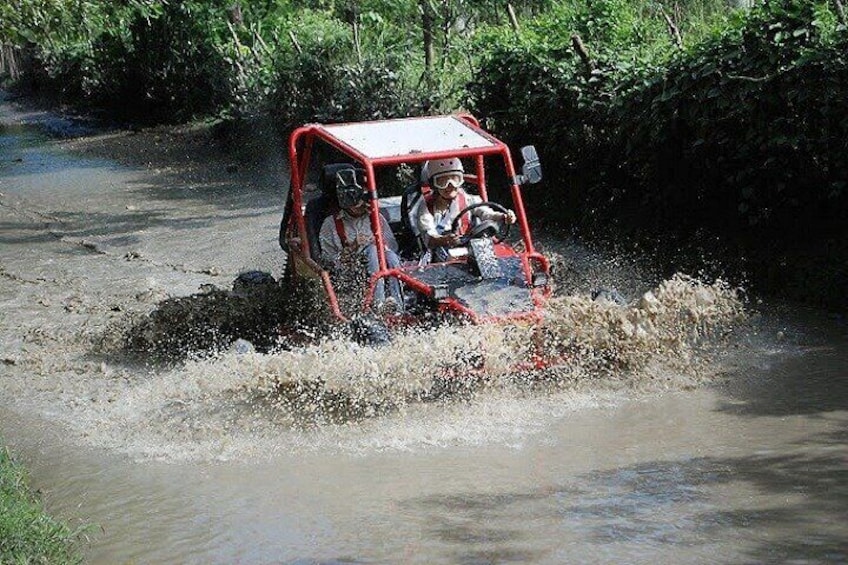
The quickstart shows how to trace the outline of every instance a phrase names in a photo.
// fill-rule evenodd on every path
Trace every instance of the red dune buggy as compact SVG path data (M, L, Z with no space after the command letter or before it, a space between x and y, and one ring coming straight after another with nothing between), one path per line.
M388 326L416 324L434 316L455 315L475 323L517 320L537 321L551 292L549 260L535 250L522 199L521 186L541 180L541 169L535 149L531 146L521 149L525 161L519 174L515 169L508 146L482 129L475 118L466 114L353 123L311 124L296 129L289 138L291 181L280 231L280 245L287 254L286 275L297 280L310 279L317 282L332 314L342 322L372 311L376 282L393 278L400 282L403 304L383 318ZM379 269L371 275L352 307L343 305L334 273L324 265L318 234L323 221L337 211L339 190L349 183L361 183L367 204L373 238L378 251ZM422 238L411 212L418 199L426 197L430 189L418 171L426 161L457 157L465 163L464 188L470 194L476 193L484 202L465 208L452 225L458 232L468 225L446 262L422 263ZM470 222L472 209L482 205L501 211L513 210L516 218L514 234L508 233L511 226L490 221ZM380 217L382 213L399 245L400 267L387 267ZM505 207L489 199L494 193L506 202Z

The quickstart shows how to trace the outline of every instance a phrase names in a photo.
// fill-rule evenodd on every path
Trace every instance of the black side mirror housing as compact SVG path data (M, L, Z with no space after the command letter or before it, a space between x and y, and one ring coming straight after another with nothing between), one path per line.
M521 151L524 162L522 166L522 174L519 176L517 184L536 184L542 180L542 170L540 160L536 149L532 144L521 148Z

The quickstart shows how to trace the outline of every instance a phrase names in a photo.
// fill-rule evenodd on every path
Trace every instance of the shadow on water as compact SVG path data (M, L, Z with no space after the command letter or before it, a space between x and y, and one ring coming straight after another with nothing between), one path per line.
M419 515L423 513L425 520L422 533L425 537L422 543L428 543L425 538L430 538L455 549L450 550L451 558L461 563L537 562L546 555L544 551L528 548L521 548L522 544L534 539L532 532L521 524L528 524L525 509L535 508L549 497L547 492L530 493L472 494L438 495L408 502L404 506ZM510 524L498 527L494 522Z
M337 559L296 559L293 561L285 561L283 565L359 565L363 563L371 563L371 561L362 561L358 559L340 557Z
M4 115L0 107L0 178L87 171L83 174L92 177L98 173L120 180L119 174L143 169L144 177L123 179L134 201L161 200L178 209L197 204L228 211L246 208L265 210L276 208L282 210L284 188L287 184L287 170L285 164L285 145L266 127L234 133L210 126L188 126L180 130L163 130L121 131L93 125L80 119L58 117L42 112ZM49 143L56 138L67 140L58 145Z
M848 410L848 328L844 320L829 318L822 314L806 309L788 307L788 312L780 312L781 324L777 330L772 321L766 321L760 331L766 336L777 335L779 348L773 355L765 356L760 368L725 383L718 389L724 399L718 408L723 412L741 416L789 416L794 415L825 416L829 413Z
M187 217L175 217L166 209L157 209L114 214L95 212L64 212L54 213L50 216L62 224L61 236L75 238L113 236L138 237L132 235L144 230L156 228L165 228L169 231L177 232L196 229L213 227L221 218L214 214L198 214ZM261 216L261 212L246 211L238 214L228 214L228 218L251 218Z
M179 218L171 216L167 210L146 210L128 212L124 214L110 214L99 212L52 212L41 221L12 221L0 222L0 243L14 245L51 242L59 238L81 239L90 238L107 238L97 243L116 246L131 246L141 241L137 234L143 230L162 228L175 233L187 230L210 228L220 221L220 217L210 214ZM227 214L230 219L261 217L263 212L245 212L237 214Z
M48 243L57 240L56 236L44 230L45 222L10 221L0 222L0 244L8 245Z
M776 449L748 450L749 454L738 456L711 456L680 460L658 460L584 474L553 487L494 495L476 492L430 496L405 502L408 510L424 519L424 538L446 544L457 562L530 561L550 558L547 548L543 554L511 555L523 540L534 540L534 529L547 526L563 539L587 540L599 546L610 545L631 547L636 555L648 556L659 550L690 559L694 551L719 552L726 548L743 552L734 562L750 563L781 562L826 563L847 562L845 511L848 506L848 474L844 455L848 449L848 427L843 420L834 420L832 431L802 438ZM724 398L716 410L745 418L803 416L830 419L848 408L846 350L841 328L836 328L838 336L815 337L816 345L804 348L800 356L781 356L759 372L745 375L720 387ZM568 543L563 542L556 557L567 558ZM575 551L585 551L585 543L576 543Z
M725 399L720 407L721 411L737 415L748 416L822 415L831 412L848 410L848 356L831 346L822 346L817 348L809 348L799 356L781 360L768 368L767 372L757 373L728 384L722 388Z
M751 455L739 457L707 457L681 461L656 461L578 476L572 482L551 488L494 495L475 493L430 496L405 502L406 509L424 517L423 536L452 547L453 558L462 563L539 560L544 554L523 551L516 555L514 547L534 538L534 529L548 524L562 533L600 545L623 544L646 548L640 554L649 555L652 548L680 548L683 556L688 548L710 546L725 539L731 548L750 531L747 556L751 563L801 561L807 563L844 562L848 557L844 542L845 530L820 528L821 523L840 524L848 501L843 456L835 454L799 453L779 455ZM754 489L766 504L746 508L751 496L736 496L736 509L726 510L727 502L714 500L715 494L747 487ZM811 439L818 447L843 448L846 438L841 434L833 437ZM761 532L772 530L791 532L780 541L764 541ZM786 504L785 497L802 495L800 502Z

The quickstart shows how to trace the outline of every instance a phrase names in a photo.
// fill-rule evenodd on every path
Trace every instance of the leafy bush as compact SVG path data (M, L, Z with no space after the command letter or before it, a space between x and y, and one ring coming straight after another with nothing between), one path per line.
M720 235L728 249L745 257L740 266L764 286L846 303L843 288L848 276L847 180L848 171L848 38L825 1L769 0L744 15L721 16L726 27L709 30L697 46L670 49L668 39L655 38L659 49L631 49L638 26L608 6L627 4L611 0L573 11L539 25L546 33L523 37L524 42L495 41L469 90L473 107L504 137L523 142L535 139L546 162L549 189L539 199L552 216L596 235L626 234L653 240L660 234L698 244L707 234ZM590 66L576 56L562 33L553 35L560 24L605 44L586 42L592 58Z
M87 93L98 105L120 111L136 119L181 121L196 115L211 112L227 103L231 91L230 78L231 68L223 59L216 46L220 40L210 30L222 30L226 16L223 3L180 2L155 4L155 9L144 4L135 4L136 8L123 15L122 24L113 30L105 29L94 42L92 58L97 68L90 76L94 82Z
M337 19L314 15L302 18L292 32L294 46L281 51L276 61L274 87L268 101L271 113L282 129L288 129L309 122L333 122L378 119L408 115L415 110L414 94L401 74L395 70L402 67L400 54L395 55L391 53L357 55L350 29Z
M848 124L845 117L848 82L844 41L824 44L817 7L813 3L793 0L767 3L753 12L742 28L727 33L702 48L676 58L663 71L638 82L629 81L611 109L616 123L617 148L633 182L618 193L640 202L658 224L689 228L700 226L742 230L755 226L784 225L788 222L813 220L803 214L818 216L827 209L834 210L828 199L840 195L848 170L844 142Z
M142 0L96 3L73 0L67 1L19 1L19 9L26 15L3 31L6 37L19 42L26 41L33 52L34 62L24 79L30 88L57 95L64 101L85 104L134 121L181 121L196 115L213 111L228 103L232 90L231 66L225 61L218 46L226 35L226 3L222 1L210 2L151 2Z

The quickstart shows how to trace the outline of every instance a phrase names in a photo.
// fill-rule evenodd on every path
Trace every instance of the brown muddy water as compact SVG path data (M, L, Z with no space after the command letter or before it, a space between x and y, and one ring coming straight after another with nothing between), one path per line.
M230 165L201 130L118 132L58 140L44 135L45 128L82 134L46 115L21 110L4 101L0 113L0 434L28 467L51 512L75 525L89 523L86 563L848 563L848 327L843 317L781 305L742 304L734 289L681 276L660 281L636 261L597 256L574 242L546 239L545 248L557 257L559 292L544 329L548 347L570 362L541 376L509 373L510 360L521 354L521 330L449 328L404 336L385 349L360 348L341 338L270 354L225 348L216 354L160 363L122 354L119 343L134 328L144 327L153 341L184 330L185 319L152 326L137 325L149 312L163 312L168 298L183 297L199 309L209 303L196 293L227 290L239 270L259 268L278 275L282 263L276 244L282 168L273 164L254 170ZM447 390L434 379L446 358L462 360L482 351L488 361L485 382ZM587 298L598 284L618 287L631 302L624 307Z

